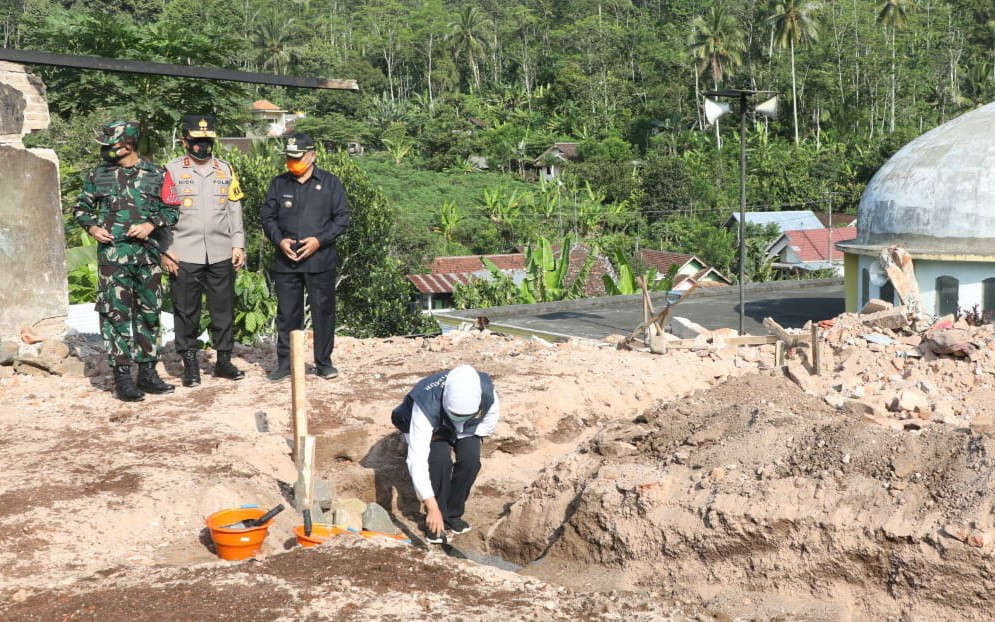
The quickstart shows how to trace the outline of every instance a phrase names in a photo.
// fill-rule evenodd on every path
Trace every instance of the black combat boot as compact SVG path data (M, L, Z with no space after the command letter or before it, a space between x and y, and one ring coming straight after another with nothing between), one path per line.
M155 363L151 362L140 362L137 377L137 384L138 388L150 394L161 394L172 393L174 390L174 385L165 383L158 375L155 367Z
M185 350L181 352L184 369L182 377L182 383L184 387L192 387L200 385L201 381L196 350Z
M130 374L130 365L118 365L113 368L114 386L114 391L117 398L123 401L130 402L141 401L145 399L145 394L137 388Z
M244 373L231 363L231 351L217 351L217 361L213 373L214 377L235 380L239 380L244 378Z

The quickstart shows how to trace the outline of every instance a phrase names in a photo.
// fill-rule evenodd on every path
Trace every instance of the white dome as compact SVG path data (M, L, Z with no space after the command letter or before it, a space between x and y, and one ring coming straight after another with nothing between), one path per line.
M838 246L847 250L869 252L901 242L913 256L943 255L995 256L995 107L993 103L965 114L922 135L900 149L879 169L863 193L858 212L858 238Z

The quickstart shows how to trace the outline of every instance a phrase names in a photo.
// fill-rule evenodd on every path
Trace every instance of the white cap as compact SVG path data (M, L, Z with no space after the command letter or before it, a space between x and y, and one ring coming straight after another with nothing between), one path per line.
M443 393L443 407L448 414L458 416L464 416L476 414L480 407L481 399L481 392L480 377L474 368L468 365L460 365L448 373Z

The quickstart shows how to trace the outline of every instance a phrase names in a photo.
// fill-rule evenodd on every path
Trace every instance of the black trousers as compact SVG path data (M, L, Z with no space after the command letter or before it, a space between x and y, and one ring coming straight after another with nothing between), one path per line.
M335 322L335 310L337 269L314 273L298 272L274 272L273 275L278 305L276 322L278 334L277 345L278 367L289 369L290 331L304 329L304 293L306 289L314 333L314 363L320 366L328 366L332 365L331 356L334 344Z
M208 310L211 319L210 334L215 350L229 352L233 349L234 291L235 271L229 259L211 264L199 264L180 262L178 275L172 279L172 296L174 312L175 347L178 352L199 349L197 338L200 333L200 320L202 304L202 296L206 294Z
M429 462L430 478L435 497L445 521L455 518L461 518L465 511L465 504L481 468L480 459L482 439L476 436L456 440L453 444L446 440L433 440L430 445ZM452 458L453 452L456 459L454 464Z

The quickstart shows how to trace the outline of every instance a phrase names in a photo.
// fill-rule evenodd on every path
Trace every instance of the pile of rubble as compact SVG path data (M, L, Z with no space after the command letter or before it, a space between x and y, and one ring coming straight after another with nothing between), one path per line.
M93 374L88 372L88 365L92 368L99 357L100 346L89 341L81 334L65 334L64 329L42 325L33 327L23 327L20 332L20 341L8 340L0 341L0 378L10 377L17 373L27 375L85 376Z
M966 321L948 316L930 321L917 318L905 307L895 307L873 300L859 314L844 314L822 324L819 339L820 369L815 369L811 344L802 344L786 352L786 373L807 393L819 396L838 409L865 416L867 421L895 429L918 429L931 423L941 423L985 433L995 428L992 405L995 394L995 327L990 325L973 326Z

